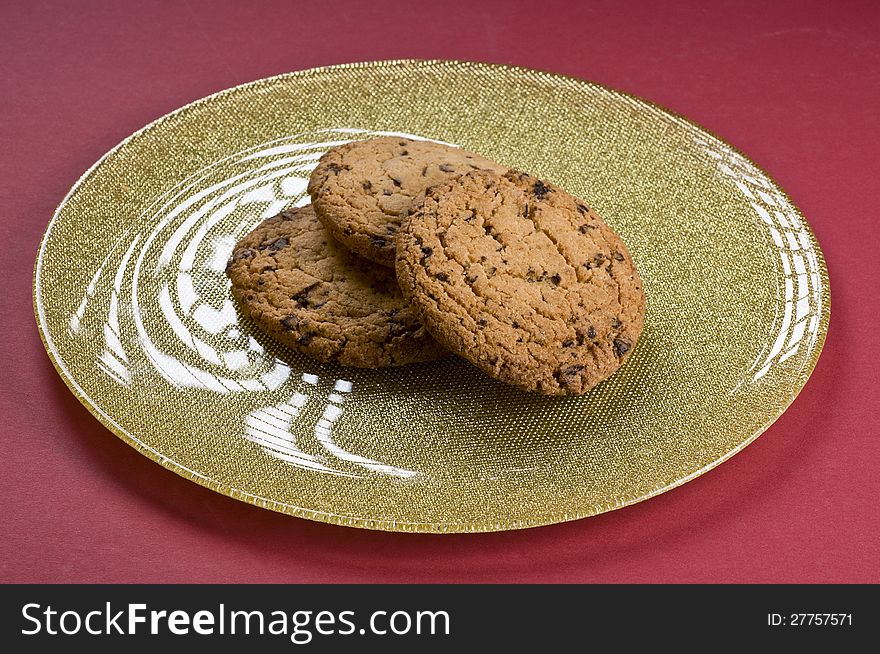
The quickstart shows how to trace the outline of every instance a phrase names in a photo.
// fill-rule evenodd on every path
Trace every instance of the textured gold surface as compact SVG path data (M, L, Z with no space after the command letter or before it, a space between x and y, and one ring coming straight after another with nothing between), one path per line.
M108 428L151 459L207 487L247 502L305 518L374 529L435 532L503 530L585 517L645 499L702 474L749 443L781 414L804 385L819 356L830 312L827 274L820 250L802 215L776 184L745 157L697 126L643 101L590 83L536 71L473 63L400 61L349 65L299 72L256 82L206 98L166 116L127 139L86 173L59 207L40 246L33 293L38 323L50 357L75 394ZM459 359L375 372L323 366L267 342L234 311L222 265L236 239L284 205L305 203L305 182L319 155L332 144L392 131L452 143L560 184L595 207L628 244L644 281L648 304L644 336L630 360L615 376L581 398L542 398L503 386Z

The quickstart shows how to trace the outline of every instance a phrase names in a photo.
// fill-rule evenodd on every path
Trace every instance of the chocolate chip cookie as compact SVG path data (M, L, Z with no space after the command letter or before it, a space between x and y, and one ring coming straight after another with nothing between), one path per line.
M485 169L504 172L506 168L480 156L457 148L432 142L396 137L383 137L353 142L331 149L320 160L310 179L308 189L317 216L337 240L350 250L385 266L394 267L395 236L413 201L428 187L474 170Z
M245 311L261 329L293 349L323 362L334 361L342 365L366 368L393 366L436 359L445 353L430 336L403 299L393 271L365 260L337 245L317 219L311 206L287 210L263 222L235 246L226 271L232 282L232 292Z
M428 189L422 201L414 206L398 236L396 270L401 289L417 315L437 341L500 380L526 390L551 395L581 395L616 371L632 352L643 329L645 298L638 272L623 241L585 203L553 185L514 170L501 175L491 171L475 171Z

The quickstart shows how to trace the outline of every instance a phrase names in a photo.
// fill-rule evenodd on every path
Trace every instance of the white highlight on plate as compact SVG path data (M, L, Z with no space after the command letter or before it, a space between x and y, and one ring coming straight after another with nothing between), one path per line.
M773 246L778 252L782 265L785 293L782 315L777 317L769 340L772 344L768 352L760 354L749 371L753 382L760 380L774 367L794 356L803 345L812 350L818 337L822 304L822 294L819 261L808 235L801 225L793 206L782 194L772 191L772 184L760 170L739 154L720 143L711 143L695 136L694 141L702 148L722 174L731 180L753 208L758 219L757 223L766 228ZM793 292L795 285L798 290L796 299Z
M325 458L304 452L296 443L296 439L291 430L291 426L308 400L306 396L295 392L288 401L255 410L246 416L244 435L246 439L261 446L267 454L297 467L337 475L348 476L352 475L328 466Z
M241 319L230 295L225 268L236 242L262 220L288 207L308 204L307 186L310 173L325 150L357 138L392 136L421 137L400 132L375 132L341 127L274 140L210 164L155 200L132 224L96 270L75 313L69 319L69 332L76 338L102 337L106 346L94 362L98 370L119 385L132 385L136 375L155 373L175 388L195 388L221 395L236 393L271 393L301 387L283 402L273 402L245 417L245 437L260 444L275 457L295 465L317 471L349 476L370 473L409 479L419 474L346 450L336 441L334 426L342 416L346 394L353 390L348 380L336 379L332 391L322 388L318 375L292 370L287 363L268 354ZM326 394L322 417L306 429L299 411L315 393ZM293 442L292 433L308 433L313 453L307 454Z
M351 393L352 385L351 381L336 379L332 391L327 396L319 416L312 426L310 435L315 438L303 443L302 430L297 430L295 426L303 408L314 399L318 399L325 392L318 376L305 373L302 377L302 386L284 403L267 406L252 412L245 419L244 437L261 446L266 454L297 467L351 477L363 477L362 473L357 468L373 473L408 480L419 476L418 472L397 467L353 452L340 446L333 436L334 425L343 415L344 394ZM321 454L309 454L304 451L304 446L314 450L321 450ZM296 430L301 434L299 438L293 434ZM339 468L355 468L352 472Z
M340 459L375 472L381 473L385 475L408 479L418 476L417 472L386 464L376 460L349 452L338 445L335 441L332 433L334 423L343 415L344 409L339 405L342 398L334 393L328 397L329 402L324 408L323 414L313 429L317 442L321 444L327 452ZM348 385L349 390L341 392L347 393L351 391L351 382L343 382ZM337 380L336 387L341 380Z

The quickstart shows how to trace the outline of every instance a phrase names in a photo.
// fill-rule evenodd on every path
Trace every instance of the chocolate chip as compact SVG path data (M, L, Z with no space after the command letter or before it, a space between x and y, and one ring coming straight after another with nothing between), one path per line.
M593 326L590 326L587 331L586 334L587 334L587 338L592 339L596 338L596 332Z
M582 224L578 229L579 232L583 234L587 233L589 229L595 229L596 227L595 225L587 224Z
M256 254L254 250L248 248L243 250L236 254L235 259L238 260L244 260L253 258Z
M288 246L289 242L286 237L279 238L269 245L267 249L270 251L277 251L282 249Z
M298 306L305 307L309 305L309 301L308 296L310 292L320 285L320 282L315 282L303 288L290 297L291 299L296 302Z
M385 238L377 236L370 236L370 241L373 246L380 248L385 246L386 242Z
M299 318L294 315L288 315L280 320L281 325L287 330L291 331L295 329L299 322Z
M341 166L335 163L330 163L327 167L328 171L336 175L342 170Z
M620 320L616 317L612 319L611 324L612 329L616 330L621 328L622 324Z
M466 278L465 278L468 284L473 284L477 281L478 277L477 275L467 275Z
M555 375L556 379L562 384L565 385L570 384L575 381L579 375L584 369L584 365L580 364L573 364L558 371Z
M568 348L574 346L575 341L572 339L568 339L564 341L563 341L562 345L564 348Z
M401 180L400 180L396 178L391 178L393 184L397 187L401 187L402 183Z
M561 282L561 277L559 274L555 274L550 277L550 280L554 286L558 286Z
M348 341L347 337L343 337L338 350L332 353L331 360L335 361L339 359L344 352Z
M540 275L530 266L529 267L526 274L526 281L531 283L542 282L546 280L549 274L545 271L542 271Z
M424 265L429 257L433 254L433 248L426 246L421 247L422 256L420 260L420 264Z
M520 328L520 324L516 321L513 321L511 326L515 329L519 329Z
M296 342L300 345L305 346L309 345L314 338L315 334L311 332L307 332L300 337Z
M437 272L436 277L439 281L444 282L448 282L449 280L449 275L443 272Z
M409 154L408 151L409 150L403 149L400 154L401 156L405 156Z
M582 215L586 215L589 211L588 207L581 203L577 203L577 209Z
M623 254L619 252L614 252L613 254L613 258L618 261L624 261L624 259L625 259Z
M486 319L482 318L477 321L477 326L480 328L484 328L488 325L488 321Z
M367 180L362 182L362 185L363 189L368 191L372 188L372 184L371 181Z
M615 354L620 357L630 350L631 346L630 342L624 339L614 339L613 343L614 347Z
M551 192L551 189L544 184L541 180L537 180L533 187L533 193L537 199L542 199Z
M452 172L456 169L451 164L445 163L438 166L441 171L449 173L450 172Z

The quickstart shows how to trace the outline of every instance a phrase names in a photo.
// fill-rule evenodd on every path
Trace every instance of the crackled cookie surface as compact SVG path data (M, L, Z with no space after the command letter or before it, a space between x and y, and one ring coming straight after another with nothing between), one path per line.
M247 313L261 329L294 349L323 362L334 361L346 366L374 368L432 360L445 353L425 330L403 300L392 271L352 254L336 244L308 206L289 210L263 222L235 246L227 268L233 294Z
M422 202L414 207L398 238L396 268L400 286L419 318L440 343L502 381L529 391L552 395L577 395L585 392L615 372L631 354L641 334L644 320L645 298L637 270L623 241L586 204L551 184L514 170L502 175L489 171L475 171L429 189Z
M401 222L413 203L428 187L477 169L486 169L504 173L506 168L476 154L446 145L397 137L382 137L368 140L352 142L332 149L323 156L311 176L308 188L317 216L337 240L350 250L385 266L394 267L395 237Z

